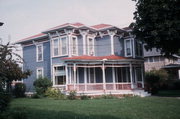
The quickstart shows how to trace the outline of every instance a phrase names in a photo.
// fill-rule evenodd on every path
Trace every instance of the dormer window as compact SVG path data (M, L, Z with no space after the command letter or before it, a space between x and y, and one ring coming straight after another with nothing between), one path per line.
M36 61L38 62L43 61L43 45L41 44L39 45L37 45L36 48Z
M127 57L131 57L132 55L132 39L126 39L125 42L125 56Z
M93 56L94 54L94 39L92 38L88 38L87 44L88 54L89 55Z

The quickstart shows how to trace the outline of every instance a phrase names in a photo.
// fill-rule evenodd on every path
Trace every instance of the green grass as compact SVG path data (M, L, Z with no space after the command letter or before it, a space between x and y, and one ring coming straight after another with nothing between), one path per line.
M160 90L157 95L158 96L172 97L180 97L180 90Z
M20 99L14 99L11 104L10 108L23 107L28 111L28 115L29 119L180 119L180 99L170 98L149 97L145 98L140 98L136 97L134 98L112 99L104 99L82 100L64 100L42 99L30 99L26 98Z

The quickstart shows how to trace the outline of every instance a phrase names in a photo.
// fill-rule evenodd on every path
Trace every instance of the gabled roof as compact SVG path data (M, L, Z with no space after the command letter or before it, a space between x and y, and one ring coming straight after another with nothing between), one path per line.
M21 43L27 41L36 39L40 38L47 37L47 34L41 33L34 35L20 40L15 43Z
M93 28L98 29L96 30L103 29L109 28L114 26L107 24L99 24L91 26Z
M106 56L90 56L84 55L82 56L76 56L70 57L62 58L62 60L118 60L127 59L129 58L114 55Z
M74 23L67 23L54 27L49 29L43 32L48 32L49 31L58 29L70 26L71 27L78 28L86 25L83 24L78 22Z

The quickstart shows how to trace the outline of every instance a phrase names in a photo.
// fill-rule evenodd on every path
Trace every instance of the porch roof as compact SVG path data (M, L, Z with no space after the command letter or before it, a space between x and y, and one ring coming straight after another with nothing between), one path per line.
M106 56L92 56L85 55L81 56L76 56L63 58L61 59L65 60L116 60L129 59L129 58L118 56L114 55Z

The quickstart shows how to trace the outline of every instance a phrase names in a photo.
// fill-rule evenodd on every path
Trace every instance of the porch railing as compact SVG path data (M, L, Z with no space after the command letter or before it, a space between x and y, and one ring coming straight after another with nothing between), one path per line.
M94 91L103 90L103 83L87 83L86 87L85 84L74 84L76 85L72 84L68 84L67 86L67 90L71 90L84 91ZM106 86L106 90L130 90L131 88L131 83L114 83L116 84L112 83L106 83L105 86Z

